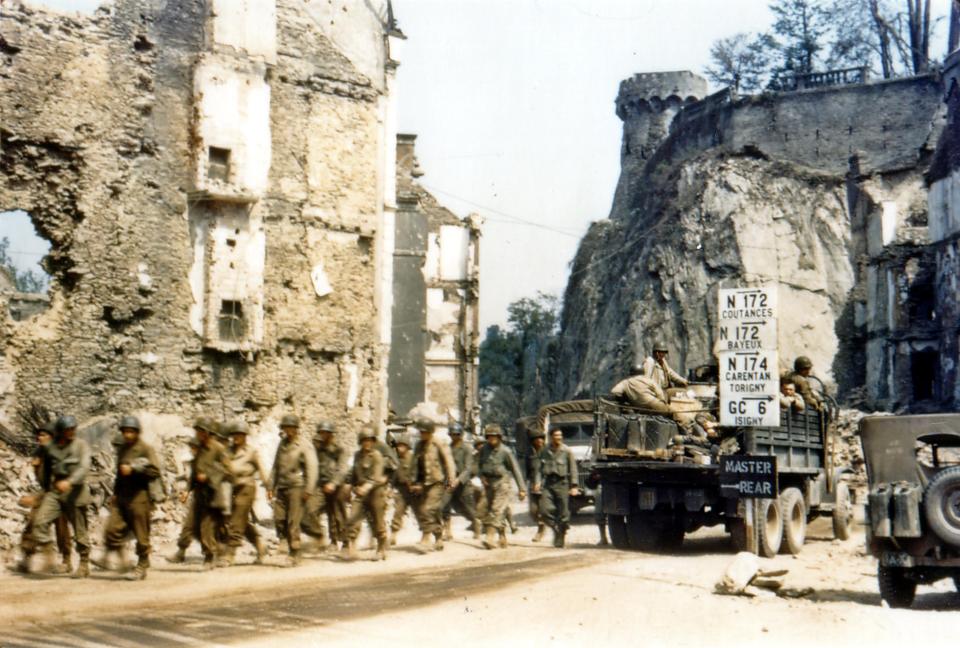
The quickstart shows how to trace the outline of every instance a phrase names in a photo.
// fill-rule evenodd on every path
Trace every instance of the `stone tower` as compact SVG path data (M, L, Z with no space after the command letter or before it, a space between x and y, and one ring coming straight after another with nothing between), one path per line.
M673 118L682 108L703 98L707 93L707 83L705 79L689 71L640 73L621 82L616 103L616 113L624 122L622 162L633 156L640 165L648 159L666 137Z

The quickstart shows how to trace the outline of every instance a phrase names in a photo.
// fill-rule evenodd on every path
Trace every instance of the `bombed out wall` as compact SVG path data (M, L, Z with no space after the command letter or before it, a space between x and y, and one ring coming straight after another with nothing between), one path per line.
M385 152L392 107L388 90L394 66L389 57L386 3L344 2L338 16L357 11L370 32L349 46L365 73L327 37L335 21L322 19L325 8L288 0L259 0L242 3L197 0L149 1L115 0L87 18L45 12L15 2L5 3L0 24L2 71L0 78L0 210L25 209L52 248L44 263L52 276L49 310L18 322L3 321L0 424L17 429L17 412L33 402L86 419L129 412L153 413L176 434L197 414L246 419L256 431L271 432L282 412L294 411L311 424L321 417L337 420L352 434L360 421L382 420L387 338L383 334L380 283L390 268L381 257L383 212L392 206L392 155Z

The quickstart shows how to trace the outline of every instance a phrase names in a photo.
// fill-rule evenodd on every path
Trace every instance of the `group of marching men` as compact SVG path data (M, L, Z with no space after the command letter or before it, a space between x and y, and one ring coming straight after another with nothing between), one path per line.
M189 503L176 551L167 561L182 562L193 539L201 543L204 570L233 565L236 552L245 539L255 547L257 564L262 563L268 551L255 525L253 507L260 481L273 505L276 533L288 548L287 565L299 564L301 553L301 532L313 537L322 550L339 549L346 560L357 558L356 543L363 521L367 519L376 542L375 560L385 560L388 546L394 544L408 508L414 511L422 536L416 548L422 553L443 549L443 540L452 538L450 516L455 511L469 520L474 536L488 549L507 546L506 530L514 526L509 508L513 480L522 500L527 496L525 481L498 425L487 425L474 447L464 443L462 428L454 424L448 428L450 442L435 436L436 423L424 418L412 423L419 440L404 432L385 444L371 424L362 428L351 464L346 449L338 443L336 426L328 421L318 422L312 442L301 436L299 417L285 414L279 424L281 439L269 474L255 449L247 444L248 426L240 420L221 424L202 416L194 421L188 486L179 499ZM63 416L37 432L38 450L31 460L42 492L20 500L31 509L22 542L23 557L14 569L29 573L34 554L43 555L46 571L70 573L69 527L81 562L71 574L78 579L90 576L90 562L103 569L125 570L124 549L131 534L136 542L137 564L126 578L144 580L150 565L150 525L152 508L166 498L161 464L155 449L141 439L141 424L135 416L122 416L116 441L116 473L102 555L92 559L87 528L87 510L92 501L87 480L91 465L91 446L77 435L76 417ZM530 464L531 488L540 517L555 529L554 546L562 547L569 522L569 496L577 493L576 462L570 449L562 443L562 432L556 431ZM64 562L54 566L54 527ZM394 515L388 527L385 510L392 491ZM479 476L481 487L471 483Z

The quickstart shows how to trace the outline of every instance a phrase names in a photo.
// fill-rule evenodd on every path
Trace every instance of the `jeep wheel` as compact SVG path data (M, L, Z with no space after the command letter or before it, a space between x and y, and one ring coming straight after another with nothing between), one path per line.
M807 513L801 492L796 488L786 488L780 496L780 507L783 518L783 541L781 547L782 552L794 555L799 554L805 541Z
M924 511L927 522L935 535L945 542L956 547L960 547L960 466L954 466L943 470L936 474L930 481L924 493Z
M838 482L835 484L836 494L835 503L832 518L834 535L837 540L846 540L850 538L853 519L853 507L850 499L849 488L847 484L843 482Z
M776 556L780 549L783 536L783 518L778 499L760 499L758 503L758 514L756 518L756 522L758 529L758 545L759 555L769 558Z
M608 515L607 518L608 529L611 541L615 548L625 550L630 549L630 544L625 521L624 516L612 515Z
M879 565L878 570L878 580L881 599L887 603L891 608L909 608L915 597L917 583L907 577L906 572L902 569Z
M627 534L629 539L630 547L636 550L645 551L651 551L656 547L659 537L658 529L655 524L653 517L650 513L640 512L635 512L627 517Z

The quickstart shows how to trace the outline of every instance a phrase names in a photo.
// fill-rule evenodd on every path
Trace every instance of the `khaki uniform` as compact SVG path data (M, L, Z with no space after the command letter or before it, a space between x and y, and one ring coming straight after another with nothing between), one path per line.
M304 492L308 497L314 493L317 481L317 455L311 446L298 439L292 442L285 438L279 444L272 470L270 481L275 494L274 505L275 524L279 536L287 539L291 552L297 552L300 547L300 526L303 513Z
M409 488L416 480L416 467L415 456L412 450L403 457L398 457L398 468L394 475L393 483L395 488L393 500L394 504L394 512L391 524L391 531L394 535L402 528L405 515L408 509L415 509L417 499Z
M201 445L192 463L190 490L193 496L191 505L189 509L192 535L200 541L205 561L210 562L219 554L219 544L218 533L223 525L222 503L218 501L218 494L224 482L231 479L229 454L226 449L218 440L210 438L206 445ZM185 548L189 543L183 544L183 535L177 545ZM202 482L197 479L200 474L206 475L206 481Z
M34 456L34 472L40 490L32 494L34 501L27 516L27 521L21 537L21 546L25 553L34 553L36 549L33 534L37 512L44 493L51 488L51 469L49 456L42 448L38 448ZM54 521L54 526L57 549L60 554L65 565L70 563L72 550L70 545L71 541L70 523L67 516L63 513Z
M495 448L486 444L481 450L479 456L479 474L484 485L485 497L487 504L487 509L484 521L485 529L503 530L506 522L505 511L509 504L510 497L509 476L513 476L519 490L525 490L524 481L513 453L507 448L501 444Z
M576 461L572 450L563 443L556 449L549 442L539 453L539 465L533 479L541 493L542 514L549 525L556 533L563 535L570 526L569 490L578 486L578 473Z
M804 400L800 394L795 394L792 396L788 396L781 393L779 396L780 405L782 410L787 411L792 410L799 412L804 410L806 406Z
M427 441L418 442L415 453L415 461L417 468L417 484L423 487L417 499L416 513L421 533L439 535L442 531L442 508L445 483L452 482L456 475L455 465L449 447L444 443L432 437Z
M233 476L233 499L228 526L228 544L235 548L241 546L243 537L256 546L259 535L251 519L251 514L256 497L256 478L258 474L262 484L267 484L268 476L258 452L247 444L242 447L232 449L229 456L230 469Z
M542 494L530 492L529 496L528 505L528 511L531 518L537 525L538 529L538 535L535 541L538 541L544 530L545 520L542 513ZM540 454L537 450L526 457L527 467L527 474L529 479L533 480L535 475L539 474L541 463Z
M90 550L87 523L87 508L91 502L91 495L86 480L91 464L91 454L89 446L83 439L75 439L62 448L55 442L44 447L44 460L49 460L51 480L50 487L43 495L35 513L30 544L24 549L30 554L38 547L52 543L50 527L61 515L66 515L73 529L76 548L81 559L88 559ZM54 485L60 480L67 480L71 487L66 493L60 493Z
M819 410L823 410L823 401L812 388L808 379L797 371L790 376L796 387L796 392L803 400L805 405L814 409Z
M476 506L470 482L471 478L477 473L472 448L461 442L459 446L450 448L456 472L457 486L451 491L445 492L442 507L444 520L449 520L454 511L468 520L475 525L475 529L479 532L479 522L477 518Z
M326 446L315 446L318 465L317 487L307 500L301 528L307 534L320 539L325 538L323 516L326 515L330 543L343 542L347 540L346 525L347 512L346 507L349 500L349 489L344 487L349 474L348 453L334 441ZM323 491L323 486L330 484L335 488L330 494Z
M656 362L653 357L647 357L644 361L642 367L641 375L645 377L649 378L663 390L666 390L672 387L686 387L689 383L683 378L668 365L665 360L662 364Z
M376 449L365 451L361 449L355 453L350 481L355 493L347 523L349 541L356 541L363 519L369 516L373 523L373 533L377 540L379 548L385 546L387 535L385 520L386 508L386 489L387 479L384 472L384 458Z
M666 402L666 396L662 388L651 379L641 375L636 375L621 381L615 385L611 392L614 396L627 399L632 406L651 412L667 415L676 418L674 415L677 410Z
M149 566L150 540L150 519L152 507L149 491L151 481L161 477L161 464L154 449L139 438L131 445L124 444L118 447L117 463L117 473L114 489L114 495L105 529L105 545L108 550L120 550L126 542L127 535L132 532L136 541L136 550L138 557L138 565ZM131 474L126 476L120 474L119 469L120 465L129 465L132 469Z

